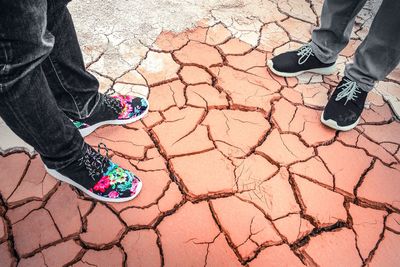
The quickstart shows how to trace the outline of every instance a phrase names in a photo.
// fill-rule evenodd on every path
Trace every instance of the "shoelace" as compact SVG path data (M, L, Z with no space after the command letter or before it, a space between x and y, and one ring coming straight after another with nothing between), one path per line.
M122 110L122 107L120 102L116 99L110 96L116 91L112 88L110 88L105 92L104 97L104 103L110 108L117 114L120 114Z
M299 56L298 63L300 65L304 64L309 58L310 56L314 56L312 49L310 45L305 45L298 49L297 55Z
M348 101L357 99L358 97L357 93L358 94L361 92L359 88L358 87L357 83L348 79L345 79L343 84L337 88L342 90L341 91L337 96L336 95L335 101L339 101L344 98L346 97L346 100L344 105L346 105Z
M84 154L79 160L80 161L79 165L80 165L84 164L89 173L89 175L94 181L106 171L108 167L109 158L108 153L108 149L104 143L100 143L98 146L98 150L97 152L91 147L89 146L88 145ZM105 149L106 151L106 157L102 156L100 153L101 148Z

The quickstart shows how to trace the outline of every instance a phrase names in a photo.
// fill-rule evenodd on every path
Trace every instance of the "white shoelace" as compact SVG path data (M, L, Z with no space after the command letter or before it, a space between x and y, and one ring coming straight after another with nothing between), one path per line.
M121 104L117 99L111 97L111 95L115 93L116 92L115 89L111 88L109 88L104 94L104 103L110 108L117 114L120 114L122 109Z
M99 177L107 170L109 158L108 154L108 150L105 144L101 143L98 146L98 150L97 154L96 151L92 148L88 146L85 151L83 156L79 159L80 163L78 164L80 165L84 164L89 173L89 175L94 181ZM102 148L106 150L106 157L105 157L100 154L100 149Z
M358 94L361 92L356 82L352 81L348 79L345 79L343 84L337 88L343 90L336 96L335 101L339 101L344 98L346 97L346 100L345 105L346 105L348 101L357 99L358 97L357 93Z
M299 58L298 63L300 65L304 64L308 59L310 56L314 56L312 49L310 45L305 45L298 49L297 55L301 58Z

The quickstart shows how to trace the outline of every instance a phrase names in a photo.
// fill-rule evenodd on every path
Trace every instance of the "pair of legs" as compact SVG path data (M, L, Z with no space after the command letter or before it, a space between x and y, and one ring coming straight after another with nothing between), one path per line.
M356 50L353 63L346 65L344 78L332 95L321 117L321 121L326 125L332 128L345 131L354 128L358 123L368 92L372 90L376 82L384 79L400 62L400 36L398 27L400 26L400 1L384 0L375 17L367 36ZM321 26L313 31L311 43L304 46L297 51L288 52L277 56L267 63L273 72L279 75L290 77L309 71L321 74L330 74L335 72L335 63L341 50L348 44L356 16L368 0L325 0L321 16Z
M16 1L0 0L0 60L1 64L0 79L0 115L10 128L25 141L34 147L41 156L47 167L57 169L65 167L80 156L84 141L82 137L70 119L78 119L87 117L96 105L99 99L97 79L85 70L83 60L71 17L66 7L66 1L54 0L36 0Z
M0 0L0 115L9 127L20 137L38 152L51 175L76 187L98 200L120 202L132 199L141 191L141 181L130 172L121 168L86 144L83 137L101 125L130 123L139 119L147 113L148 107L147 100L128 96L111 96L99 94L98 90L99 84L95 77L86 71L76 34L71 17L66 6L68 0Z
M354 57L354 62L347 65L345 71L344 75L352 80L356 81L361 89L368 92L373 89L375 82L382 80L400 63L400 1L384 0L377 13L367 36L356 50ZM330 63L335 62L340 52L345 48L349 41L354 24L356 16L368 0L325 0L322 11L321 18L321 27L313 31L311 46L313 51L318 59L324 63Z

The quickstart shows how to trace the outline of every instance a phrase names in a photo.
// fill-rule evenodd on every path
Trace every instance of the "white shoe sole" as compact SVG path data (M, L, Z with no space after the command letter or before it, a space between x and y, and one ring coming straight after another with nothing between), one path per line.
M80 129L79 132L81 133L82 137L86 137L87 136L97 129L102 126L109 125L124 125L132 123L137 121L141 119L147 115L149 110L149 104L146 99L147 105L147 109L140 115L136 117L130 118L132 119L120 120L113 120L103 121L95 124L83 129Z
M91 192L79 184L75 182L71 179L61 174L55 170L51 169L49 169L45 166L46 171L52 176L58 180L69 184L77 188L92 198L103 202L113 202L117 203L126 202L132 200L137 197L137 196L140 192L142 188L142 182L139 183L135 195L125 198L114 198L116 199L110 198L102 197Z
M331 119L326 120L322 117L324 117L324 112L322 112L321 117L321 122L325 125L336 130L343 131L349 131L356 127L358 125L360 118L354 123L350 125L346 126L339 126L336 121L335 121Z
M293 73L289 73L277 71L278 70L274 69L272 60L268 60L267 63L267 65L272 72L277 75L283 77L294 77L307 72L319 74L324 75L329 75L333 74L337 71L336 64L333 65L329 67L323 68L319 68L302 71L297 72Z

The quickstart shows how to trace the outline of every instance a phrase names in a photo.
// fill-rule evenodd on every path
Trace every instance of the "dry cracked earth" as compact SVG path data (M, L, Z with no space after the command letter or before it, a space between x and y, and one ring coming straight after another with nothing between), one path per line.
M77 14L77 24L88 69L100 79L102 91L112 88L121 93L142 95L149 98L151 113L142 121L122 127L103 127L85 139L95 147L101 142L106 144L114 161L136 173L143 181L145 187L137 199L125 204L108 204L93 201L74 188L57 181L46 173L40 158L27 148L22 151L18 146L3 151L0 160L0 261L3 266L245 266L396 266L400 261L400 123L398 117L400 113L400 69L396 70L370 94L359 126L350 132L340 133L323 127L318 120L330 94L338 82L344 67L367 32L373 4L368 5L359 15L350 45L340 54L337 74L329 76L303 75L298 78L283 79L273 75L265 66L265 60L289 48L295 48L310 39L310 31L317 23L321 1L287 1L260 1L269 8L262 17L240 17L236 11L247 8L239 5L213 10L193 28L176 32L161 29L154 39L140 40L116 29L103 33L86 32ZM80 9L73 1L71 11Z

